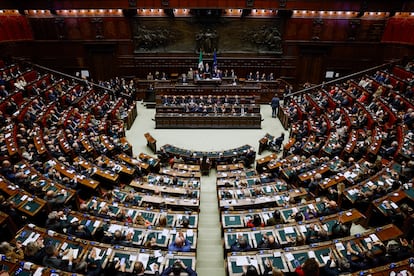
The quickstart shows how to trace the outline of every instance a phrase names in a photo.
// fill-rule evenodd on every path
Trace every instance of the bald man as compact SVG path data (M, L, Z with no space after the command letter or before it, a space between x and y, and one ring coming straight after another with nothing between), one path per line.
M170 251L185 252L189 252L191 248L191 244L189 240L185 238L182 232L179 232L176 237L174 242L173 242L168 246L168 250Z

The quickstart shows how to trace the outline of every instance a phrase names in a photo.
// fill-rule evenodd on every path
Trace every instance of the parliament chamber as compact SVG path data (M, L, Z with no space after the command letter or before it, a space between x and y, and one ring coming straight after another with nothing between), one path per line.
M215 1L197 0L193 2L173 0L151 1L97 1L43 0L32 2L6 0L0 4L0 198L0 275L222 275L233 276L298 275L413 275L414 271L414 40L414 1L300 1L280 0ZM198 143L209 147L193 148L187 130L206 134ZM247 142L241 131L252 131L259 137L253 144ZM168 141L171 131L182 131L179 144ZM215 140L232 140L232 146L223 149ZM148 130L137 124L137 119L153 122ZM221 137L210 138L208 132L219 129ZM151 110L153 117L144 117L138 110ZM144 137L135 138L133 130L141 128Z

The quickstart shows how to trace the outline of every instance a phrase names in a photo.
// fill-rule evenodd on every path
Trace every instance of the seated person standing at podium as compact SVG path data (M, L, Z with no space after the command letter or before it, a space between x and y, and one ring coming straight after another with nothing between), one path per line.
M191 249L191 244L189 240L185 238L182 232L178 232L176 236L175 241L171 243L168 247L169 252L170 251L185 252L189 252Z

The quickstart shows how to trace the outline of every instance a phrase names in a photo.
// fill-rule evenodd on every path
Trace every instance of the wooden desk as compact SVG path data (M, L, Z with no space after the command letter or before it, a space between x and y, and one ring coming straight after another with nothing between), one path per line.
M9 198L9 201L13 201L16 205L18 210L22 212L31 217L35 216L42 210L47 207L47 202L44 200L34 196L25 192L20 191L20 193L13 196Z
M17 124L13 125L12 123L5 128L6 130L4 135L5 141L5 143L7 147L8 153L11 158L17 158L18 152L18 147L16 141Z
M403 235L403 232L397 227L394 225L391 224L387 225L377 228L376 233L379 238L383 241L386 241L397 238Z
M4 177L5 176L0 175L0 190L9 196L13 196L19 193L20 189L19 187L8 180Z
M191 165L179 163L174 163L173 168L179 170L187 171L198 172L200 171L200 165Z
M33 188L37 191L44 195L50 190L60 195L58 196L65 198L64 204L69 204L73 200L77 200L77 194L75 190L67 188L61 184L58 183L51 180L36 170L26 161L22 161L15 165L18 165L19 169L24 170L25 174L35 183Z
M279 269L284 272L289 272L289 269L285 260L279 252L275 252L271 250L265 250L263 251L250 253L246 252L239 252L227 253L226 263L229 276L239 276L243 275L243 266L251 264L258 266L259 275L262 275L264 271L265 262L268 258L274 267Z
M104 155L101 155L99 158L109 167L115 168L121 174L128 177L129 179L133 177L135 174L135 169L123 164L118 161L113 160Z
M158 129L191 128L215 128L222 129L220 128L247 129L261 129L261 113L249 113L244 115L236 114L218 114L205 116L203 113L159 113L155 115L156 128Z
M92 179L76 172L75 170L67 168L67 167L58 161L54 160L55 162L54 169L60 173L60 174L69 178L70 179L76 180L77 182L78 183L85 187L93 190L96 191L99 189L100 182Z
M225 171L230 171L235 170L244 169L244 165L241 163L236 163L238 164L221 165L217 165L216 169L218 172Z
M124 162L129 165L138 167L142 169L143 170L148 172L149 170L150 165L146 163L136 159L124 153L122 153L116 156L120 161Z
M160 161L159 159L146 154L141 152L138 157L140 159L144 162L148 164L150 166L150 170L153 172L158 172L160 169Z
M91 176L94 176L105 182L107 182L111 184L118 184L119 180L119 175L115 173L108 170L105 170L91 163L79 156L74 158L75 163L76 162L82 167L87 170L91 171Z
M189 171L174 169L161 169L160 172L160 174L165 174L165 175L181 177L193 178L193 177L197 178L201 178L201 172L199 171Z
M37 127L33 129L34 134L33 135L33 141L38 154L41 156L42 155L48 152L47 151L47 150L43 140L43 134L41 129L39 128L41 127Z
M148 132L144 134L145 139L146 137L147 142L147 146L151 149L153 153L156 153L157 149L156 148L156 142L157 142L155 138L153 138L153 136Z

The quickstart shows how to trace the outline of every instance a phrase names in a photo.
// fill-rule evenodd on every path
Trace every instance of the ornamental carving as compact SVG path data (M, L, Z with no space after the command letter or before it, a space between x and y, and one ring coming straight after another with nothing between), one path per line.
M196 34L196 52L202 50L202 52L208 54L212 54L215 50L218 51L218 35L216 30L213 30L208 28L204 30L202 30Z
M161 27L157 28L150 29L143 25L137 25L133 38L136 52L143 51L147 51L154 50L158 48L166 46L172 42L174 37L170 30Z
M270 52L278 54L282 54L283 50L282 49L282 43L281 34L277 26L263 26L258 30L250 30L245 32L242 39L245 42L255 44L259 51L263 51Z

